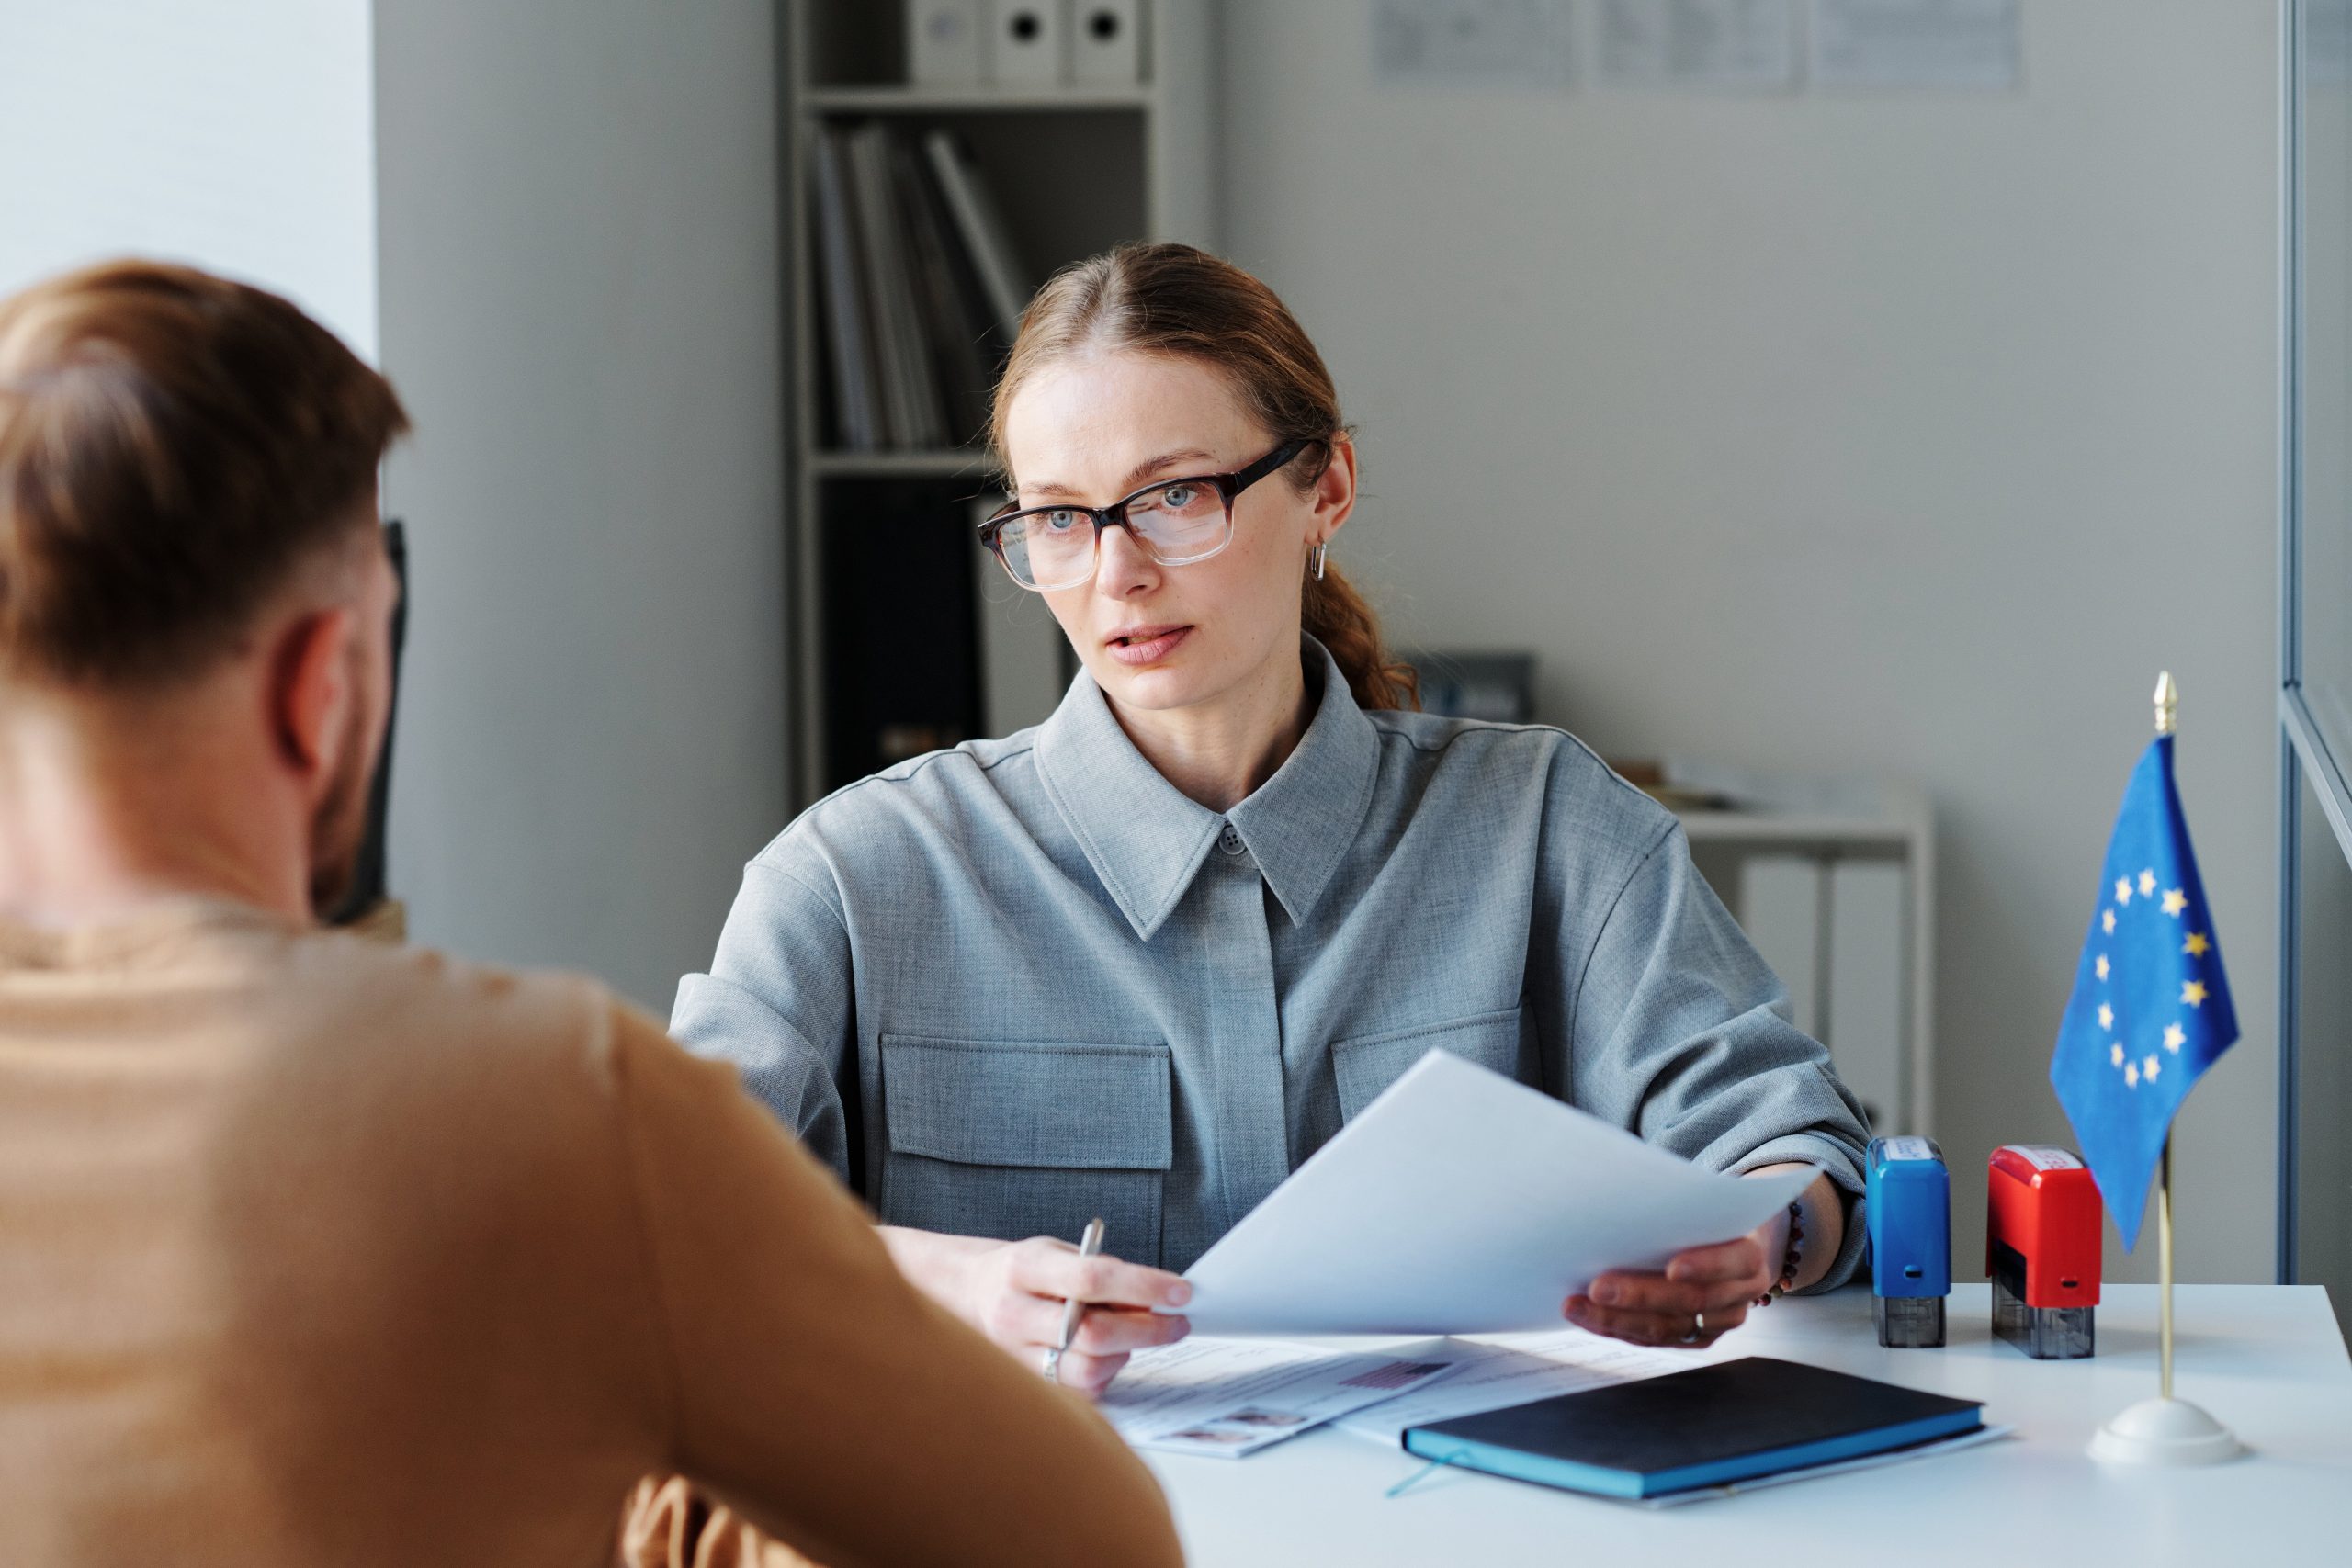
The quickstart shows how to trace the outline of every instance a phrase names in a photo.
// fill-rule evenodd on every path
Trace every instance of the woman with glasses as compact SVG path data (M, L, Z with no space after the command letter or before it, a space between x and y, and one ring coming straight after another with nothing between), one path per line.
M1322 358L1287 310L1258 279L1191 246L1125 246L1058 273L1034 299L994 399L990 440L1015 497L980 533L1013 581L1043 596L1084 667L1054 716L1035 728L905 761L816 804L752 861L709 970L683 981L672 1028L690 1047L739 1063L747 1086L864 1195L906 1274L1046 1376L1094 1392L1136 1350L1182 1335L1183 1269L1426 1051L1439 1047L1541 1089L1699 1163L1743 1174L1821 1166L1800 1202L1752 1235L1680 1254L1661 1272L1611 1274L1562 1304L1567 1321L1643 1343L1708 1344L1772 1292L1842 1282L1861 1245L1846 1211L1861 1185L1862 1119L1821 1048L1781 1016L1781 988L1696 873L1676 820L1559 729L1431 718L1329 552L1357 501L1357 454ZM1056 1349L1068 1301L1092 1306L1067 1353ZM1069 1240L1102 1216L1104 1256L1083 1258Z

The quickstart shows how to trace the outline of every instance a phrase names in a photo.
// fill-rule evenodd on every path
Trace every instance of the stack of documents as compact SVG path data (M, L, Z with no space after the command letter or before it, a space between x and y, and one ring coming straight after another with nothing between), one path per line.
M1102 1402L1102 1414L1136 1448L1238 1458L1334 1419L1345 1429L1395 1447L1404 1427L1619 1381L1687 1369L1690 1358L1646 1349L1572 1328L1487 1341L1440 1338L1362 1354L1279 1340L1197 1338L1137 1354Z
M1814 1179L1811 1168L1746 1179L1704 1169L1547 1095L1442 1051L1430 1051L1186 1271L1194 1292L1184 1312L1195 1331L1215 1335L1456 1334L1557 1328L1566 1299L1610 1269L1657 1269L1680 1250L1743 1236L1789 1204Z
M1431 1050L1193 1265L1188 1315L1199 1338L1136 1356L1103 1402L1103 1414L1136 1446L1239 1457L1332 1419L1392 1444L1408 1426L1689 1367L1689 1359L1603 1338L1563 1325L1565 1299L1610 1269L1657 1269L1682 1248L1742 1236L1783 1207L1812 1179L1810 1169L1748 1179L1704 1170L1558 1100L1460 1058ZM1358 1354L1295 1343L1210 1336L1454 1335L1535 1330L1486 1342L1442 1337Z

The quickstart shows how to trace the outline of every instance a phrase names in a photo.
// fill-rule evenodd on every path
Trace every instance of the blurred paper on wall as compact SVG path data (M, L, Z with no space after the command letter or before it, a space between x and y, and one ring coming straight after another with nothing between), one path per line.
M2007 91L2019 87L2022 72L2021 17L2018 0L1815 0L1812 30L1812 76L1819 86L1869 88L1930 88Z
M1560 88L1570 83L1573 49L1567 0L1377 0L1371 12L1374 73L1382 81L1441 85L1491 85Z
M1795 85L1797 62L1794 0L1602 0L1599 16L1599 75L1611 85L1636 87L1679 87L1784 90Z

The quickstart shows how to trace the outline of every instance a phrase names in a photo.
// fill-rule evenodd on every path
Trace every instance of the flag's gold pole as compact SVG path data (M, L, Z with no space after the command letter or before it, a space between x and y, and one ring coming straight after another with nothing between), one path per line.
M2174 1315L2173 1311L2173 1233L2170 1197L2170 1140L2167 1134L2160 1157L2158 1204L2160 1252L2160 1397L2168 1400L2173 1397Z
M2170 1194L2170 1138L2168 1128L2160 1156L2158 1207L2160 1258L2160 1395L2168 1401L2173 1395L2174 1314L2173 1309L2173 1233ZM2177 691L2168 671L2161 672L2154 693L2155 731L2159 736L2175 733L2177 723Z

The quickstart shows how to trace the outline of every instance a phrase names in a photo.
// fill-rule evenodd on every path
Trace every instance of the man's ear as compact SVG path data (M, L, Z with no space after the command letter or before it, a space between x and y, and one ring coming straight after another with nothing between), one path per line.
M338 762L337 751L347 740L350 707L357 699L354 679L356 622L348 606L307 613L282 630L271 661L267 720L283 762L312 781L331 777Z

